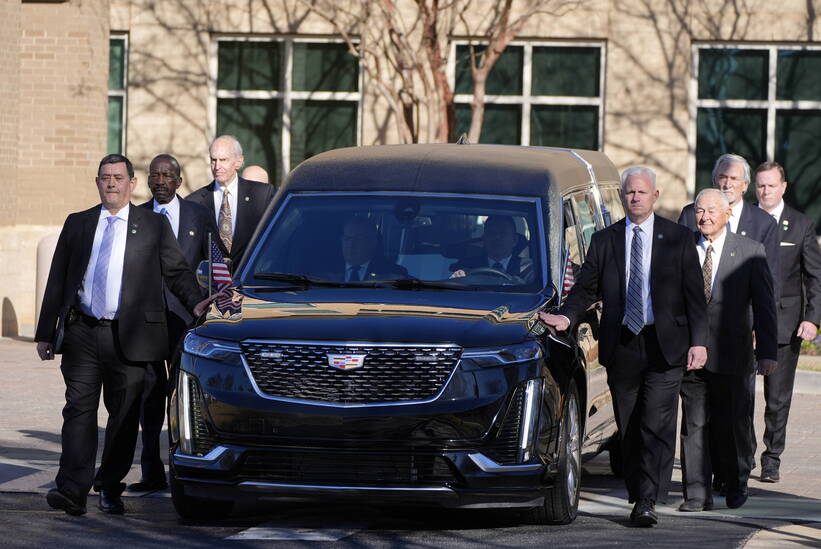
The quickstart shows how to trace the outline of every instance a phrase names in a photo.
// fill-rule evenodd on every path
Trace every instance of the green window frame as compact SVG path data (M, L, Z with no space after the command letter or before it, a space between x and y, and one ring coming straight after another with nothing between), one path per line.
M512 41L489 74L486 89L485 118L479 142L486 143L578 148L601 150L603 141L604 75L606 48L603 42L568 42ZM468 64L470 42L456 40L451 51L450 71L456 104L457 136L469 129L473 88ZM481 55L483 45L474 43L476 55Z
M746 158L752 169L765 160L775 160L784 167L788 183L785 201L813 218L818 226L821 222L821 155L817 145L821 140L821 47L804 44L705 44L693 46L694 69L690 87L690 146L691 150L688 189L692 196L704 188L711 186L711 172L716 159L722 153L737 153ZM754 181L750 183L745 199L755 201Z
M267 168L272 183L279 184L286 174L303 160L322 151L361 143L361 72L358 59L349 53L346 42L332 38L299 39L287 37L216 37L214 44L214 101L212 129L214 135L229 133L237 136L242 144L246 165L257 164Z
M109 69L107 103L107 153L125 154L126 148L126 127L128 56L128 36L124 34L111 34L109 45Z

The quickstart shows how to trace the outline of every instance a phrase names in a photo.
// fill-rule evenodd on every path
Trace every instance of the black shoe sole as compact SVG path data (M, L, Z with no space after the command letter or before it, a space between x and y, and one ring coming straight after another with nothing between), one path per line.
M633 523L638 526L647 527L657 525L658 521L657 517L646 515L638 515L632 519Z
M123 507L110 507L106 508L99 504L97 506L100 511L107 514L116 515L123 515L125 511Z

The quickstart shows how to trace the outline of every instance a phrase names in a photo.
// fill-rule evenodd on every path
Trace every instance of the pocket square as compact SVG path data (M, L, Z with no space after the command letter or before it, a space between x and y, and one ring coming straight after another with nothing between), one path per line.
M783 242L783 241L779 244L782 246L794 246L797 244L790 242Z

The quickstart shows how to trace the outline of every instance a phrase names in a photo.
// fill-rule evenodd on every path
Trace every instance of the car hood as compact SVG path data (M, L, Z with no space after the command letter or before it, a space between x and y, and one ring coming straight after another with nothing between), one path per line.
M252 339L319 341L421 343L450 343L465 347L499 346L519 342L526 338L546 300L543 294L489 292L392 290L378 288L344 289L314 288L303 291L271 291L265 288L243 288L235 300L241 302L241 310L234 314L221 314L212 306L205 323L195 330L199 335L233 341Z

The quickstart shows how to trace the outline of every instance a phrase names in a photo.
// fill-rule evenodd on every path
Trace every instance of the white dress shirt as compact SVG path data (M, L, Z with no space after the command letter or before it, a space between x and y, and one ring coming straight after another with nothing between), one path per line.
M227 186L229 194L229 205L231 210L232 236L236 232L238 193L238 177L236 174L232 180ZM213 193L215 212L215 217L217 228L219 225L219 214L223 198L223 186L215 181L215 189Z
M744 199L738 201L736 205L731 207L732 215L729 220L730 228L731 232L737 233L739 223L741 215L744 205Z
M161 210L166 209L166 215L172 227L175 237L178 237L180 217L180 205L178 197L174 196L170 202L166 204L159 204L155 199L153 202L153 211L156 213L162 213Z
M652 212L649 217L638 226L641 228L642 246L642 263L643 279L642 294L645 310L644 315L645 325L649 325L654 324L654 319L650 289L650 276L652 253L654 222L654 215ZM628 218L625 218L626 222L625 239L625 292L629 286L630 274L630 257L635 224Z
M713 293L715 289L715 285L716 275L718 271L722 252L726 237L727 232L726 229L712 242L708 241L703 235L700 237L697 247L697 251L699 259L699 264L703 267L706 255L706 251L708 246L712 245L713 249L712 258L712 266L711 293Z
M783 212L785 205L783 198L772 212L766 212L769 214L775 219L776 223L778 223ZM763 209L759 203L759 208Z
M128 228L128 222L130 205L127 205L117 212L116 216L120 220L112 222L115 231L110 254L106 283L106 289L105 312L101 318L108 319L117 319L120 301L125 247ZM112 215L102 206L97 223L91 253L78 296L82 313L93 317L91 309L94 274L104 232L108 223L106 219Z

